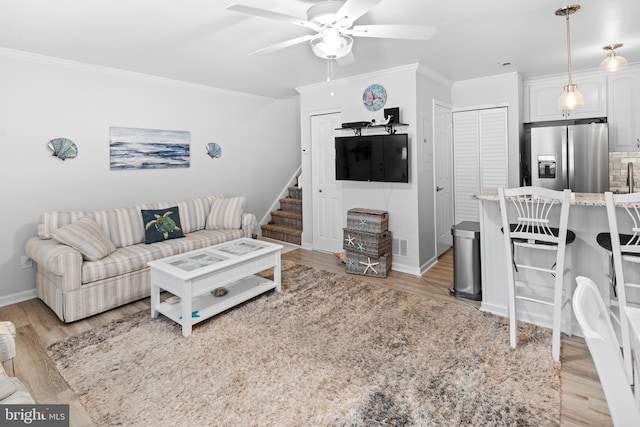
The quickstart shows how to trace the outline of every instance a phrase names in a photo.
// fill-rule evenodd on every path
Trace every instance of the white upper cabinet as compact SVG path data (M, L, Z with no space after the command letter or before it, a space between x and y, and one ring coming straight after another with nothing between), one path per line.
M532 122L603 117L607 116L607 94L606 76L601 73L595 74L586 74L580 75L574 75L573 82L578 85L578 90L583 94L585 103L583 108L570 111L566 110L558 110L557 103L568 80L567 76L559 76L530 79L523 83L524 91L524 122Z
M640 151L640 68L636 68L615 72L608 75L608 101L609 113L608 117L610 145L610 151L636 152Z

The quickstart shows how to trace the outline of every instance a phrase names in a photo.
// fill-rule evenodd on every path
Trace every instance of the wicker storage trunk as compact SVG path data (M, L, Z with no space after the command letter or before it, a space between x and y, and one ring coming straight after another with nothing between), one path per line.
M346 271L347 273L358 274L368 276L386 278L391 269L391 255L390 253L379 256L371 256L347 250L345 255Z
M370 233L382 233L388 230L389 214L385 211L359 208L355 208L348 211L347 220L347 229L362 231Z
M370 233L348 228L343 228L343 249L346 251L350 251L359 253L365 255L373 256L377 257L383 254L391 253L392 241L391 232L388 230L382 233Z

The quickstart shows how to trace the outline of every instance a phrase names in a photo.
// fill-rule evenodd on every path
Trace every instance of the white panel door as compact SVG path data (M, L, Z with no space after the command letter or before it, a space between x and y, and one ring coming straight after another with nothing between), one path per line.
M335 180L335 142L336 128L341 127L340 114L335 113L313 116L311 118L312 177L313 211L313 248L320 251L331 252L342 252L342 227L347 218L342 218L342 196L339 182Z
M455 199L455 224L465 221L479 221L478 208L478 202L471 197L480 190L479 132L478 121L478 111L453 112L454 177Z
M450 108L435 104L434 107L434 148L435 168L436 198L436 217L437 255L440 255L452 246L452 241L451 228L454 223L453 182L452 137L452 116Z

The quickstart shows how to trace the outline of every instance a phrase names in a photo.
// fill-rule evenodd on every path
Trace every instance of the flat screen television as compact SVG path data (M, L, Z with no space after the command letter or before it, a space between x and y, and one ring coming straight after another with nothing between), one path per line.
M336 155L335 159L336 167L336 180L392 182L408 183L408 134L386 134L384 135L375 135L340 137L335 137L335 145Z

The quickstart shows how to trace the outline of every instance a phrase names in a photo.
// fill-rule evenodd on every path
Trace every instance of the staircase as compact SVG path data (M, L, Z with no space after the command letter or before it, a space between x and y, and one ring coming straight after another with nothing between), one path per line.
M271 212L271 219L268 224L261 225L263 237L294 244L301 245L302 225L302 189L296 186L292 186L288 188L288 196L279 200L280 204L280 209Z

